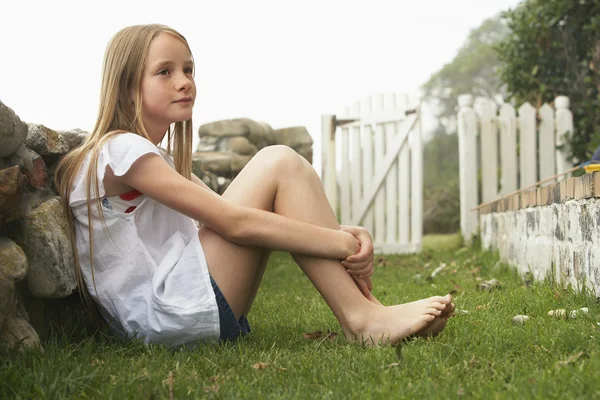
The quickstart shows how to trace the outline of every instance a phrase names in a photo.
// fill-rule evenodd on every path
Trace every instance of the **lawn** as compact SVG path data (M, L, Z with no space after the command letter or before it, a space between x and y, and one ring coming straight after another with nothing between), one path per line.
M105 334L75 342L67 333L44 343L45 352L0 353L0 398L116 398L148 399L189 398L461 398L600 398L600 307L594 295L559 287L553 281L534 283L520 277L498 261L496 254L460 247L460 240L455 236L427 237L422 254L415 255L378 257L373 292L387 305L452 291L458 309L468 311L451 318L444 332L436 338L414 340L395 347L365 348L359 344L346 342L335 319L324 302L287 255L276 252L272 258L250 318L254 332L235 344L212 345L206 343L193 351L171 351L161 346L146 346L137 342L124 344ZM552 318L546 314L553 309L575 310L586 306L590 311L575 318ZM501 286L482 291L477 287L493 277ZM510 319L519 314L529 315L524 325L513 324ZM442 264L447 265L431 280L431 274Z

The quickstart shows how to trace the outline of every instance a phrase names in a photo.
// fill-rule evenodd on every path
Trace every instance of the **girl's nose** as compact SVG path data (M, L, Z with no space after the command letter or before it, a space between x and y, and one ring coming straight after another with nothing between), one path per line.
M181 74L178 80L177 81L177 89L180 90L184 90L186 91L191 89L193 84L193 78L191 78L185 74Z

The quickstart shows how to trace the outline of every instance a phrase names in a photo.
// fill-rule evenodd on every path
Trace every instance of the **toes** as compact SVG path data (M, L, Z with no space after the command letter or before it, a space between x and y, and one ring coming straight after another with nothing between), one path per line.
M436 308L428 308L427 310L426 308L426 313L430 315L436 316L440 316L442 313L442 311Z

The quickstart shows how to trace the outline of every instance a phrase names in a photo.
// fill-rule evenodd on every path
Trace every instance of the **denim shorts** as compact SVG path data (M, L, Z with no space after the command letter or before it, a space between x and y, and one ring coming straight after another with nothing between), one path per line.
M230 341L242 336L249 334L251 330L247 317L242 315L240 319L236 320L235 316L230 306L216 283L211 276L211 282L215 295L219 311L220 335L220 340L225 341Z

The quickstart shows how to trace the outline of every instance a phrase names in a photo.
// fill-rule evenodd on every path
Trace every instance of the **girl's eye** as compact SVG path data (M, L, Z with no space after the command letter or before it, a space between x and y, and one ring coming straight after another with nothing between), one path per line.
M158 74L161 75L168 75L169 71L167 69L163 69L159 71Z
M189 68L185 68L184 71L187 74L193 74L193 68L191 67L187 67Z

